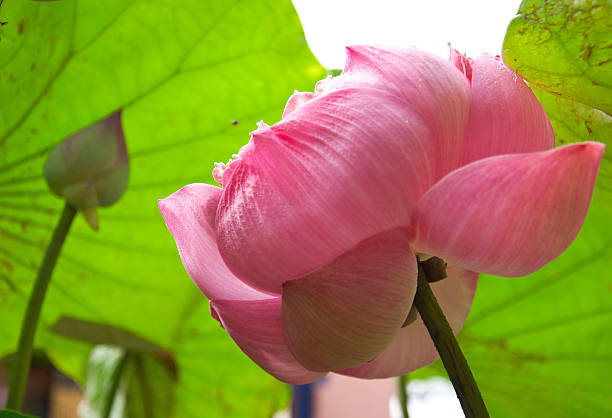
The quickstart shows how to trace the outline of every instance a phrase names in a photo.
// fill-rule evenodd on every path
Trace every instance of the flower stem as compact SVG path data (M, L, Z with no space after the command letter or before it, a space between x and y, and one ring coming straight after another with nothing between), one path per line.
M34 338L42 305L51 276L62 247L76 213L77 209L68 203L66 203L40 266L27 306L21 329L17 351L11 367L9 390L6 408L17 411L21 409L30 367Z
M446 319L432 291L422 266L418 262L418 275L417 290L414 302L440 356L460 402L466 418L481 418L490 417L470 369L449 324Z
M398 385L399 397L400 409L402 413L402 418L409 418L408 407L408 398L406 384L407 386L408 376L407 374L405 375L400 375L398 378Z

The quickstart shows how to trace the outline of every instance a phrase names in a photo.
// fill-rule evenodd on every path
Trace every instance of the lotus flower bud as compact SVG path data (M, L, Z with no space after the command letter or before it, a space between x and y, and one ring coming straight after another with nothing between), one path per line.
M91 227L97 230L98 224L95 208L99 206L109 206L116 202L122 195L126 188L129 175L129 161L124 137L121 125L120 113L118 112L68 137L51 151L45 164L44 171L45 178L51 191L82 211Z

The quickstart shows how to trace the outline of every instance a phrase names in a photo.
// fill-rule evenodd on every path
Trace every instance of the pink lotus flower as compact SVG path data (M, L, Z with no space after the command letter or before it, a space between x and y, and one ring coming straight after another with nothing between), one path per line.
M213 174L222 187L191 183L158 204L176 241L183 264L198 287L211 300L211 312L238 345L258 365L281 380L298 384L315 381L330 371L366 378L397 376L433 362L438 355L420 318L402 329L415 294L417 271L415 253L434 255L448 261L448 278L431 285L455 333L461 328L471 306L479 272L505 276L521 276L533 272L560 255L575 238L585 218L604 146L597 143L576 144L554 149L554 136L547 116L525 83L498 58L484 55L473 61L452 52L451 64L424 52L411 49L382 49L359 45L349 48L344 74L318 82L313 93L295 93L288 101L281 121L271 127L261 124L230 164L217 164Z

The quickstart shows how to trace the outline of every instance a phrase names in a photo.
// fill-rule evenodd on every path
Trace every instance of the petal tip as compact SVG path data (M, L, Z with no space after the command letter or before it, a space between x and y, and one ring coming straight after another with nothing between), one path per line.
M303 92L295 91L289 98L287 102L283 111L282 118L283 119L287 118L288 116L305 103L313 99L316 94L309 92Z
M354 67L365 61L367 61L367 57L373 53L375 53L379 50L376 47L367 45L356 44L356 45L345 46L345 51L346 57L344 70L345 72L349 71Z
M557 148L557 152L562 155L562 153L569 157L572 156L576 158L581 158L591 161L599 166L601 160L605 149L606 145L602 143L590 141L570 144Z
M169 199L169 197L165 197L167 198L158 199L157 204L158 202L158 208L162 214L163 215L166 210L167 212L168 208L167 199Z
M606 147L606 144L598 142L588 141L581 144L576 144L578 145L582 145L582 149L590 151L592 154L598 157L601 157Z
M468 58L466 54L461 54L457 49L450 47L449 60L451 64L452 64L466 77L471 85L472 79L472 69L474 61L472 58Z
M162 216L168 227L170 227L169 221L171 216L173 212L171 203L172 195L162 199L158 199L158 209Z

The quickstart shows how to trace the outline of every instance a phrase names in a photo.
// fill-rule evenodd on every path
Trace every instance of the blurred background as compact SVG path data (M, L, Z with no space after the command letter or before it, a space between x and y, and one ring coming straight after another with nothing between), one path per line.
M271 125L280 119L285 102L294 90L312 91L316 81L343 67L344 46L359 43L405 46L412 45L447 57L449 44L472 57L484 51L500 55L506 30L521 1L449 1L239 0L172 0L44 1L4 0L0 12L0 80L0 407L4 406L9 365L16 347L27 296L63 203L48 190L41 171L49 151L68 136L120 109L130 160L130 178L126 193L116 205L99 211L99 231L94 231L78 216L61 254L43 307L25 405L26 412L45 417L98 416L112 395L112 417L401 417L395 379L367 381L333 375L306 387L288 387L260 370L235 345L209 313L208 303L185 273L172 240L157 209L157 202L186 184L197 182L214 183L211 174L214 161L227 161L246 141L260 119ZM528 278L508 279L482 277L472 311L459 338L493 417L603 417L612 415L610 376L612 372L611 297L609 214L611 200L607 157L598 182L590 214L578 239L562 257ZM408 376L408 404L411 418L463 416L453 391L439 363ZM571 117L553 119L558 143L591 139L602 132L611 137L608 118L594 129ZM558 104L541 90L538 97L552 107Z

